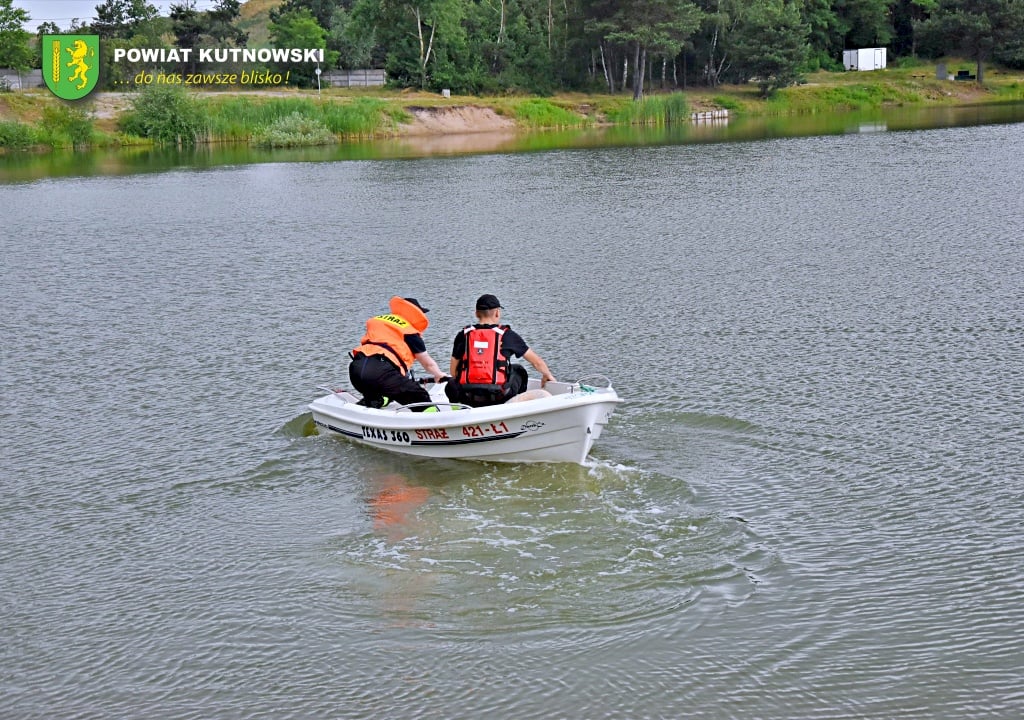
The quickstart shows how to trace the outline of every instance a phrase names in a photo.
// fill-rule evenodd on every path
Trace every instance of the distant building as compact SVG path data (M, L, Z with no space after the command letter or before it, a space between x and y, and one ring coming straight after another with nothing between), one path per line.
M867 71L881 69L886 69L886 61L887 53L886 48L865 48L861 49L844 50L843 55L843 64L845 69L851 71Z

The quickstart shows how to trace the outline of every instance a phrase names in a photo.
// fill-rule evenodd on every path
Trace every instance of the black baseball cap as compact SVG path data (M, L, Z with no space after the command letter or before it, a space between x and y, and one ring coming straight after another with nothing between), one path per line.
M496 296L492 294L485 294L480 296L476 302L476 310L490 310L500 308L504 309Z
M402 299L406 300L418 308L424 313L428 313L429 309L424 307L414 298L407 297Z

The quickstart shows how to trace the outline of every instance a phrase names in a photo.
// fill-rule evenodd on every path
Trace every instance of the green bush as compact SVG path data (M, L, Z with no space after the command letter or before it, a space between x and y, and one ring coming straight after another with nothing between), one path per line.
M8 121L0 121L0 148L4 148L10 150L24 150L36 143L35 134L29 126L18 122Z
M149 138L158 143L181 146L190 146L208 139L208 119L200 104L186 94L185 90L179 87L154 85L145 87L132 102L132 110L121 119L120 128L126 133L144 138Z
M54 148L63 147L71 147L77 149L91 144L94 130L94 121L92 116L85 110L79 107L61 103L44 107L39 137L42 142Z
M261 146L275 148L326 145L336 142L336 138L324 124L314 119L304 116L298 112L294 112L289 115L277 119L267 127L257 132L253 138L253 143Z

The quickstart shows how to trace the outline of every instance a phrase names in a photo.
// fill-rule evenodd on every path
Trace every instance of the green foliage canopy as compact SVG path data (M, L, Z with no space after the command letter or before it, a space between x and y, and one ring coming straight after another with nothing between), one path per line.
M976 60L977 81L983 82L983 62L997 55L1012 65L1024 67L1024 0L940 0L936 9L929 17L917 26L923 44L940 54L943 48L952 48Z
M28 45L31 35L21 27L31 19L25 9L13 7L13 0L0 0L0 67L10 67L20 69L27 69L32 59L32 53Z
M666 91L696 83L708 85L756 80L764 94L797 81L802 73L821 68L839 70L844 48L886 46L892 62L904 56L964 54L976 60L980 82L985 61L1024 68L1024 0L283 0L269 11L270 42L277 47L327 48L323 71L335 67L385 67L391 85L463 93L527 92L541 95L560 90L629 90L638 101L659 75ZM106 83L125 83L139 68L123 62L112 68L108 56L117 48L175 47L194 49L245 45L250 41L241 26L254 30L253 18L241 19L242 0L172 0L168 17L160 17L152 0L98 0L92 22L69 30L101 34ZM23 26L29 20L14 0L0 0L0 64L23 68L39 65L38 51ZM314 82L314 67L278 66L273 68L301 85ZM171 71L193 71L197 53L192 53L189 66L166 68ZM39 31L61 32L52 23Z

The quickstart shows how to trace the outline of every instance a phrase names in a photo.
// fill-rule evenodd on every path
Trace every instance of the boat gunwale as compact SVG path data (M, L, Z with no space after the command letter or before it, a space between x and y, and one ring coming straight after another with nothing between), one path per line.
M612 387L590 391L570 392L520 402L432 413L412 412L401 406L394 409L366 407L345 399L337 392L317 398L309 406L311 411L352 423L399 429L435 429L462 426L506 420L514 420L592 405L608 403L617 404L624 402Z

